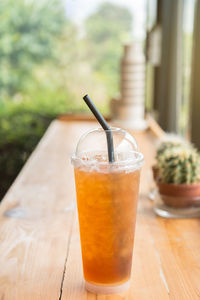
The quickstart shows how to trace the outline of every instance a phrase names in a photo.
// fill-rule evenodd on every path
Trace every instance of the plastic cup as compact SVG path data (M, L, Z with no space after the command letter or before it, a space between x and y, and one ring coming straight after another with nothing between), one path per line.
M115 163L108 163L106 135L103 129L99 128L91 131L82 136L77 146L76 152L72 157L72 162L74 166L78 212L84 276L86 289L93 293L107 294L120 293L128 290L131 273L132 258L136 217L140 175L140 171L143 161L143 156L139 151L135 140L130 134L123 130L118 128L111 128L114 143Z

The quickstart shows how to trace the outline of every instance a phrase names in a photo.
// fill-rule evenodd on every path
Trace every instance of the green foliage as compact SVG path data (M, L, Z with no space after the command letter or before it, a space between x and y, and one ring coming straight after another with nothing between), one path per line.
M0 17L1 21L0 32L1 39L0 48L1 65L0 70L0 96L12 96L19 92L24 91L26 88L27 83L33 80L33 71L35 67L49 59L55 58L55 49L56 41L61 33L65 23L64 6L60 0L43 0L37 1L31 0L27 1L23 0L6 0L0 2Z
M68 95L59 93L59 95L54 91L44 91L40 90L32 94L33 98L17 99L15 101L7 100L3 102L0 102L0 183L1 181L0 190L0 199L8 188L10 184L14 179L29 156L46 130L51 121L59 115L63 113L67 110L73 112L77 109L71 104L73 96L69 94ZM34 97L36 101L32 101Z
M107 42L110 40L114 40L120 42L120 40L123 40L125 32L129 32L131 27L132 17L130 13L127 8L115 5L109 2L104 2L98 7L97 11L88 18L86 22L86 26L88 37L89 38L98 44L98 43L102 43Z
M157 162L156 167L158 168L159 176L160 181L164 183L184 184L188 184L195 183L200 181L200 155L198 151L190 144L185 144L170 142L163 142L157 151L157 156L156 154Z
M51 120L61 113L72 110L72 103L73 95L66 89L62 89L52 81L45 77L45 65L53 66L57 65L58 60L57 41L62 37L63 31L68 24L66 20L64 5L61 0L43 0L39 1L29 0L6 0L0 2L0 21L1 19L0 34L1 39L0 48L0 152L0 197L3 195L44 133Z
M122 54L122 44L126 42L131 32L132 16L128 9L108 2L106 2L101 4L95 13L88 17L86 21L86 36L89 49L90 57L91 62L95 71L107 87L108 94L113 97L118 90L119 74L119 61Z
M0 196L1 198L8 188L11 182L12 182L34 148L45 131L52 117L44 117L41 115L33 112L25 105L17 105L9 102L10 105L1 111L0 116L0 179L1 183Z

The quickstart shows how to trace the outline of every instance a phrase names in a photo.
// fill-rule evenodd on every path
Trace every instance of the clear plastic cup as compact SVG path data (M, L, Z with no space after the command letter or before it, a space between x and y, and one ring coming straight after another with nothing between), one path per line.
M140 170L143 163L143 156L139 151L135 139L127 132L118 128L111 128L114 143L115 163L108 163L107 144L106 135L103 129L99 128L86 133L82 136L77 146L75 154L72 157L72 162L74 166L76 187L78 213L81 243L83 267L86 289L94 293L106 294L119 293L123 292L128 289L131 272L132 258L138 196L140 176Z

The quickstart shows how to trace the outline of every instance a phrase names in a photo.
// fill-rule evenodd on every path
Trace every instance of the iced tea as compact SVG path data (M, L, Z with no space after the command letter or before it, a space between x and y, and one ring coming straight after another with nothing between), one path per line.
M83 168L75 167L75 174L77 198L82 255L84 274L85 280L90 283L97 284L101 284L116 285L121 284L129 280L131 271L132 257L136 216L140 174L140 170L129 171L121 170L110 170L109 172L99 171L88 171Z

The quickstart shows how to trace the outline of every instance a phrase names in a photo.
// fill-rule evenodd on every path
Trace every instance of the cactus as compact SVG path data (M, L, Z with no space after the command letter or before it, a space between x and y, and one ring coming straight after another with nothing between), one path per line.
M200 181L200 156L197 150L190 144L189 145L177 143L172 143L166 142L168 143L162 143L158 150L156 155L157 163L156 165L158 169L159 173L159 178L161 182L165 183L184 184L188 184L195 183Z
M178 148L183 146L183 144L179 142L165 141L167 142L162 142L158 148L156 154L156 159L159 163L160 158L162 159L163 156L166 151L170 151L170 150L178 147Z
M183 144L179 142L165 141L167 142L162 142L158 148L157 150L156 157L158 157L163 154L166 150L169 150L175 147L181 147L182 145Z

